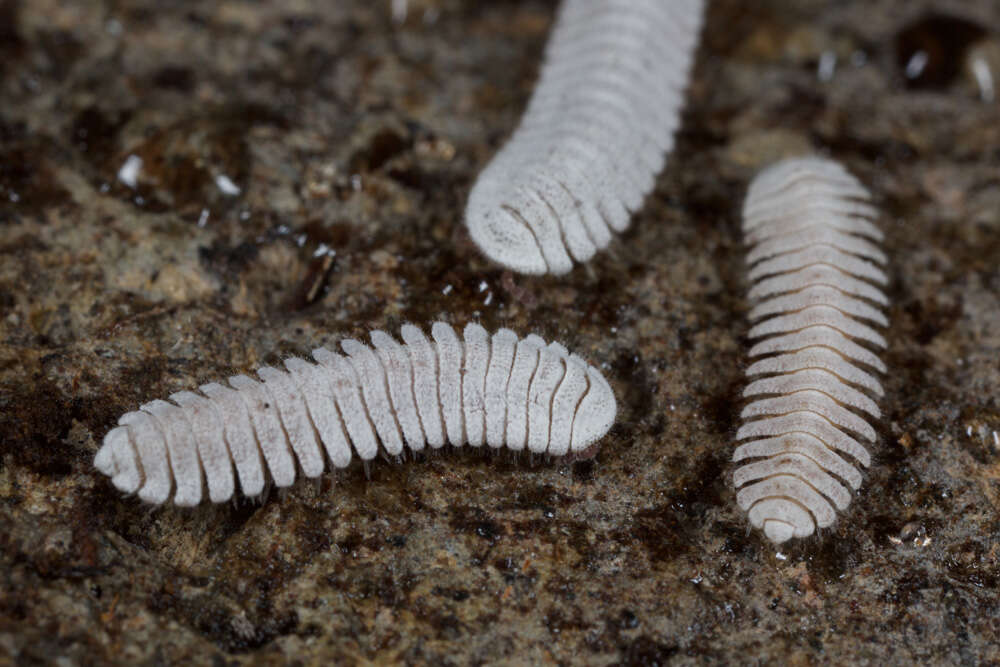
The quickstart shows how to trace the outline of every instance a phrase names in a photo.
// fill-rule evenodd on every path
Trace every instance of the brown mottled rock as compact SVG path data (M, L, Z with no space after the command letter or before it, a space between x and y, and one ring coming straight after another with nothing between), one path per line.
M484 260L469 241L460 218L471 181L516 123L536 74L554 2L420 2L94 3L0 2L0 663L333 662L639 664L722 662L997 663L1000 631L1000 243L996 170L1000 108L961 78L941 88L909 89L895 59L894 37L931 8L986 28L1000 26L996 2L713 2L678 145L645 208L609 250L562 279L513 277ZM594 458L567 463L445 452L428 458L358 467L253 503L184 510L148 507L120 495L91 465L98 443L120 414L143 402L362 332L439 318L539 332L598 362L619 395L619 421ZM880 200L892 277L884 427L862 493L830 531L777 553L736 508L729 467L747 347L739 206L753 170L791 147L827 152L856 174ZM130 154L144 161L131 187L119 174Z

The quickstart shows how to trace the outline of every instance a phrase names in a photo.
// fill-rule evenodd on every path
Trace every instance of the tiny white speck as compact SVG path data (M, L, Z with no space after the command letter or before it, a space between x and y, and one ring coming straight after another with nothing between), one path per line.
M1000 433L999 435L997 431L992 431L993 441L994 439L994 445L1000 447Z
M453 289L453 285L449 284L442 289L442 294L447 295L451 293Z
M362 188L362 179L360 174L353 174L350 179L351 186L354 191L360 191Z
M226 174L218 174L215 178L215 182L220 191L227 196L235 196L240 194L241 190Z
M249 210L242 210L239 215L239 219L242 221L246 221L250 219L251 215L251 214Z
M408 9L408 0L392 0L391 6L391 10L393 21L398 24L400 23L404 23L407 17Z
M207 208L203 208L200 213L199 218L197 222L197 226L201 228L205 227L208 221L210 216L210 212Z
M128 187L134 189L136 188L139 174L143 164L143 160L135 154L130 154L126 159L118 171L117 176L118 180Z
M317 257L328 255L331 256L335 256L336 254L335 250L324 243L320 243L320 244L314 252L312 256Z
M488 288L488 285L486 281L482 281L479 285L478 290L480 293L484 291Z
M981 101L988 103L993 102L995 97L995 88L992 74L989 65L983 57L975 57L971 63L971 69L980 90L980 95Z
M818 64L817 71L817 75L820 81L827 82L831 80L835 72L837 61L837 55L832 51L824 51L821 55Z
M781 561L787 560L787 556L781 552L777 552L775 555L778 560L783 560Z
M489 306L491 303L493 299L493 294L491 290L486 296L484 301L484 305Z
M302 247L305 245L307 238L307 234L301 234L295 237L295 242L298 247Z
M8 197L11 203L17 203L20 201L20 197L17 193L13 191L9 193Z
M703 577L700 573L695 576L695 577L690 579L689 581L694 584L699 584L703 581Z
M910 58L905 67L905 73L908 79L915 79L921 75L929 61L929 57L926 51L918 50Z

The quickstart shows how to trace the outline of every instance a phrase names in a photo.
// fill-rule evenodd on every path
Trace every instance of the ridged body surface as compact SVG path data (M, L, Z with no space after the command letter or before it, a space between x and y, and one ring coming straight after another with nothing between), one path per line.
M869 192L837 162L816 158L787 159L761 172L750 185L743 210L743 232L750 246L750 339L755 339L744 397L751 399L740 415L745 421L736 435L743 443L736 448L733 460L742 464L734 472L738 504L749 513L750 521L776 543L808 535L835 522L836 511L845 509L863 480L857 466L870 466L869 444L877 438L870 421L881 416L875 400L884 393L877 374L886 370L875 350L887 345L878 328L887 326L884 264L886 259L878 245L883 235L873 223L878 213L868 202Z
M381 449L390 456L445 444L483 446L559 456L585 450L606 433L615 419L616 403L611 387L597 370L559 344L530 335L522 339L506 328L491 335L478 324L468 324L461 339L448 324L434 323L430 340L414 325L401 327L402 344L380 330L371 333L372 348L352 339L341 341L343 356L321 347L313 352L315 363L293 357L284 362L285 369L265 367L257 371L260 380L237 374L225 384L205 383L198 392L182 391L170 396L171 401L156 400L124 415L106 437L94 463L121 490L156 504L196 505L203 500L226 502L240 488L246 496L258 496L270 481L279 488L291 485L299 474L316 477L331 467L346 467L355 455L368 461Z
M511 269L528 274L567 273L574 261L583 262L608 245L614 232L622 232L651 189L673 146L688 78L703 19L703 0L564 0L547 46L545 64L518 129L479 176L467 204L466 222L473 240L490 259Z

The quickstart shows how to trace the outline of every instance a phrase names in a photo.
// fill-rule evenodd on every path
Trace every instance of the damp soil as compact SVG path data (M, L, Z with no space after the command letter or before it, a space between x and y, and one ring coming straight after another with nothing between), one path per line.
M515 125L534 81L556 3L525 1L171 3L0 1L0 662L85 664L404 663L416 664L977 663L1000 662L1000 108L988 81L1000 82L1000 9L995 2L712 1L676 149L632 227L590 263L559 279L509 274L479 256L462 225L463 202L477 173ZM117 492L91 465L98 444L119 415L150 399L376 329L436 320L507 327L561 341L602 368L620 400L619 420L592 459L551 461L453 451L353 468L263 499L189 510L148 507ZM738 213L747 182L761 166L808 150L841 159L877 195L892 273L884 420L863 489L835 526L780 551L748 527L729 480L747 333Z

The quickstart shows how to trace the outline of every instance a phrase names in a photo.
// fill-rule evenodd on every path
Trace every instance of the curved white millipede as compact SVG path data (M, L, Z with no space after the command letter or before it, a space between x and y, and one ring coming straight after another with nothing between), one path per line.
M467 324L461 340L449 324L436 322L429 340L419 328L405 324L401 330L402 345L381 330L371 333L371 348L355 340L340 341L346 357L322 348L313 351L315 363L294 357L284 361L284 369L265 367L257 371L259 380L240 374L229 379L228 385L212 383L170 395L171 402L158 399L120 417L119 425L108 433L93 462L120 490L157 505L172 499L176 505L193 506L205 499L221 503L233 497L238 485L244 495L258 496L269 482L280 488L291 485L299 474L315 478L331 467L345 468L356 455L367 462L381 449L388 455L399 455L405 446L412 451L468 444L559 456L587 450L612 427L617 407L612 390L600 372L563 347L532 334L522 339L506 328L491 335L478 324Z
M673 145L687 82L703 19L703 0L564 0L546 48L545 64L518 129L479 176L469 196L465 220L473 240L490 259L513 270L530 274L567 273L574 261L583 262L608 245L614 232L622 232L651 189Z
M869 420L881 416L875 400L884 393L876 374L886 370L873 348L885 348L886 341L876 328L889 325L882 309L889 303L881 288L888 280L881 266L887 260L878 245L883 235L873 223L878 211L867 202L870 193L837 162L816 158L783 160L760 173L749 187L743 211L743 231L749 245L751 321L750 339L759 339L749 352L754 360L745 373L752 380L742 395L753 400L740 413L743 419L733 460L743 464L733 473L739 506L749 513L750 521L777 544L833 524L837 510L845 510L863 480L857 467L871 464L867 445L877 438Z

